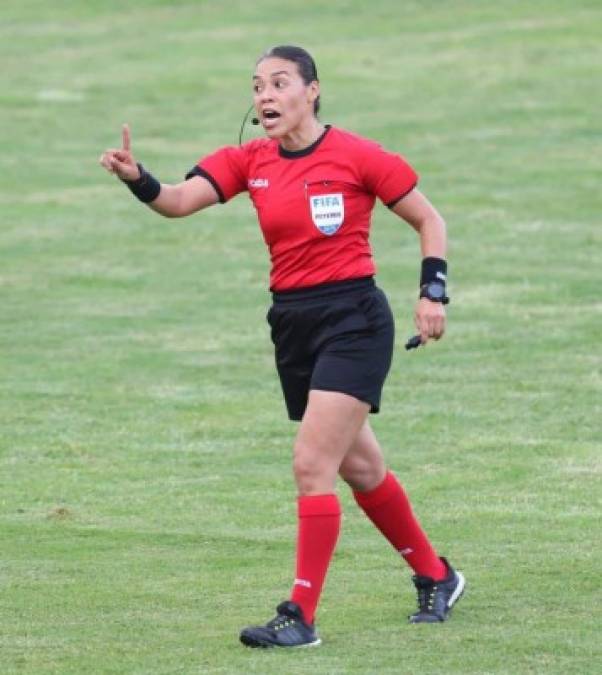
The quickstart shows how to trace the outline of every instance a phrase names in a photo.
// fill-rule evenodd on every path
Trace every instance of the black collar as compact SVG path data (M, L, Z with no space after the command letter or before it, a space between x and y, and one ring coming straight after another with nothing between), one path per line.
M283 158L294 159L306 156L312 153L321 143L330 129L332 125L326 124L323 133L310 145L300 150L287 150L280 145L278 147L279 156Z

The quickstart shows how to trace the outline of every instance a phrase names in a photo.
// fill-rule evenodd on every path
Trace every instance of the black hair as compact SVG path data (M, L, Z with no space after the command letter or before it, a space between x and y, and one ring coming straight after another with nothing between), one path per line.
M289 61L294 62L297 66L298 71L305 84L308 85L315 80L319 82L316 65L312 57L307 51L300 47L289 45L279 45L271 48L264 53L257 62L258 63L267 58L280 58ZM314 100L313 109L315 116L319 112L320 106L320 95Z

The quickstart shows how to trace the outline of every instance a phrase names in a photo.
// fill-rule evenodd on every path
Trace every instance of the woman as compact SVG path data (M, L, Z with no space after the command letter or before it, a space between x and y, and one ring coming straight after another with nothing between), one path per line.
M250 647L319 645L314 615L339 532L342 511L334 489L338 474L349 484L358 504L415 572L413 580L418 592L418 611L409 617L411 623L443 622L464 590L464 577L435 552L415 517L402 486L386 467L381 450L368 421L368 414L379 411L381 391L392 358L394 325L386 297L374 284L375 269L368 240L371 214L376 197L419 232L423 261L415 320L422 344L441 338L445 329L446 234L443 219L416 187L417 175L401 157L384 151L379 145L343 130L322 124L318 117L320 89L315 63L306 50L290 46L274 47L259 59L253 76L254 108L267 138L253 140L238 147L225 147L201 159L181 184L165 186L133 160L128 127L124 125L122 149L106 150L99 163L119 177L140 200L165 217L183 217L249 190L272 261L270 283L274 301L268 315L278 371L290 419L301 421L294 445L293 471L298 491L298 521L296 574L289 599L278 606L276 617L264 625L244 628L239 639Z

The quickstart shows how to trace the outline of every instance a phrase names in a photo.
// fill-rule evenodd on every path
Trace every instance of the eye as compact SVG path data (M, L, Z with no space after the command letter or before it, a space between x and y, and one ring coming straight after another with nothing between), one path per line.
M258 93L261 91L261 85L258 83L254 83L253 86L253 92L257 94Z
M281 89L285 88L286 84L287 83L283 80L275 80L274 85L276 89Z

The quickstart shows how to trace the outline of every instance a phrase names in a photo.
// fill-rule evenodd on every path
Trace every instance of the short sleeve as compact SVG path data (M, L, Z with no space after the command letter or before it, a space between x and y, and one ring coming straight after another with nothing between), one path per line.
M418 182L418 175L406 160L400 155L386 151L379 144L372 142L366 142L362 148L359 160L360 171L364 184L368 191L375 195L386 205L390 208L415 188Z
M224 203L239 193L247 189L247 170L248 162L244 147L226 146L202 158L186 176L186 179L196 176L204 177L211 183L218 195L220 202Z

